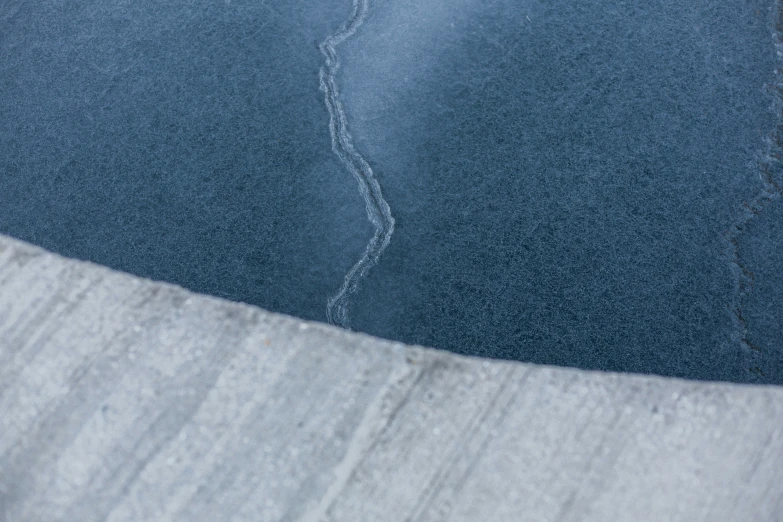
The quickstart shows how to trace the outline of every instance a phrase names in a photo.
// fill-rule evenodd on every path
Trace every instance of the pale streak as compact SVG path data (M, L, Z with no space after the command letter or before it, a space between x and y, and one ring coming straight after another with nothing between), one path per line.
M328 37L319 47L325 58L325 66L320 69L320 89L324 92L326 105L330 115L330 129L333 151L358 181L360 192L365 200L367 215L375 230L362 256L347 273L340 289L327 303L327 318L330 323L349 329L348 309L350 297L355 293L358 283L371 267L376 264L380 256L389 243L394 229L394 219L370 166L354 147L347 129L346 117L340 100L335 78L339 65L335 47L353 35L364 21L368 7L368 0L354 0L352 14L336 33Z

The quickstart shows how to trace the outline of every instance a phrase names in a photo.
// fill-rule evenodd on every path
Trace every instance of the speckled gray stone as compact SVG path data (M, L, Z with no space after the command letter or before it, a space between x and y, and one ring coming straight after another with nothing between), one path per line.
M377 520L564 521L579 520L774 521L783 519L783 389L594 372L467 358L439 351L406 346L295 319L67 259L7 237L0 237L0 520L6 522L61 521L200 521L233 520L370 521Z

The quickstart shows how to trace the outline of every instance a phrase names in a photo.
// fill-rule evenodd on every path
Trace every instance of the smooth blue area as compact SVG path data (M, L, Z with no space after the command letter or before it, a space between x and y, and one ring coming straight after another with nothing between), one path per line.
M777 123L775 81L774 0L675 1L567 0L372 0L356 32L334 46L341 66L333 71L352 146L372 169L396 222L390 244L349 297L346 325L378 336L470 354L580 367L754 383L783 383L783 203L775 197L748 222L742 206L761 192L760 163ZM0 231L64 254L307 319L326 320L326 307L374 234L355 178L332 150L328 113L318 76L325 59L318 46L350 18L352 1L273 2L225 0L24 2L12 0L0 7ZM742 287L740 265L754 272L753 288ZM742 232L726 235L742 222Z

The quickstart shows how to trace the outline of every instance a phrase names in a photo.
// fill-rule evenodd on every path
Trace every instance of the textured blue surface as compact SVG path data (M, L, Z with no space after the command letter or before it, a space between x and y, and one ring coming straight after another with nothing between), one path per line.
M515 2L427 2L426 9L414 0L380 3L344 52L345 102L358 145L378 172L397 223L397 231L380 265L371 273L354 305L355 327L375 334L475 354L592 368L651 372L705 379L780 380L781 338L769 338L768 369L760 377L756 353L738 340L734 306L737 290L736 266L725 233L741 216L741 204L761 191L759 158L765 150L764 137L774 129L773 97L764 93L764 84L773 82L776 64L769 2L536 2L521 7ZM759 230L758 245L761 252L780 251L780 240ZM764 298L779 303L780 285Z
M328 299L341 301L338 323L379 336L471 354L581 367L746 382L783 382L783 242L778 159L774 24L778 17L773 0L650 1L377 0L353 4L362 19L350 26L352 2L250 2L200 0L196 2L5 2L0 9L0 177L0 231L68 255L309 319L325 320ZM383 197L368 182L363 199L356 187L362 179L378 180ZM392 239L374 267L384 236ZM385 220L381 198L387 203L394 221ZM334 87L324 88L323 67Z
M327 297L341 284L344 275L362 251L370 229L353 179L332 153L323 96L318 90L318 74L323 58L316 44L341 24L351 7L350 1L304 3L244 1L136 1L3 2L0 6L0 138L2 187L0 201L2 231L62 253L205 292L312 319L323 320Z
M749 345L758 361L754 368L762 377L779 383L783 374L783 359L782 353L783 337L783 246L783 203L778 199L776 204L772 204L749 223L747 233L743 235L739 253L752 274L752 278L740 302L746 323L746 334Z

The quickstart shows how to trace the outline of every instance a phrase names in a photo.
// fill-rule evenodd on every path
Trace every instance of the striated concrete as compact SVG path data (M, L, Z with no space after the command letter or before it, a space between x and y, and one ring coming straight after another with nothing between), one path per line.
M470 520L569 521L582 520L783 521L783 388L754 387L593 372L475 359L384 341L143 280L91 264L66 259L0 235L0 519L5 522L62 521L266 520L337 521Z

